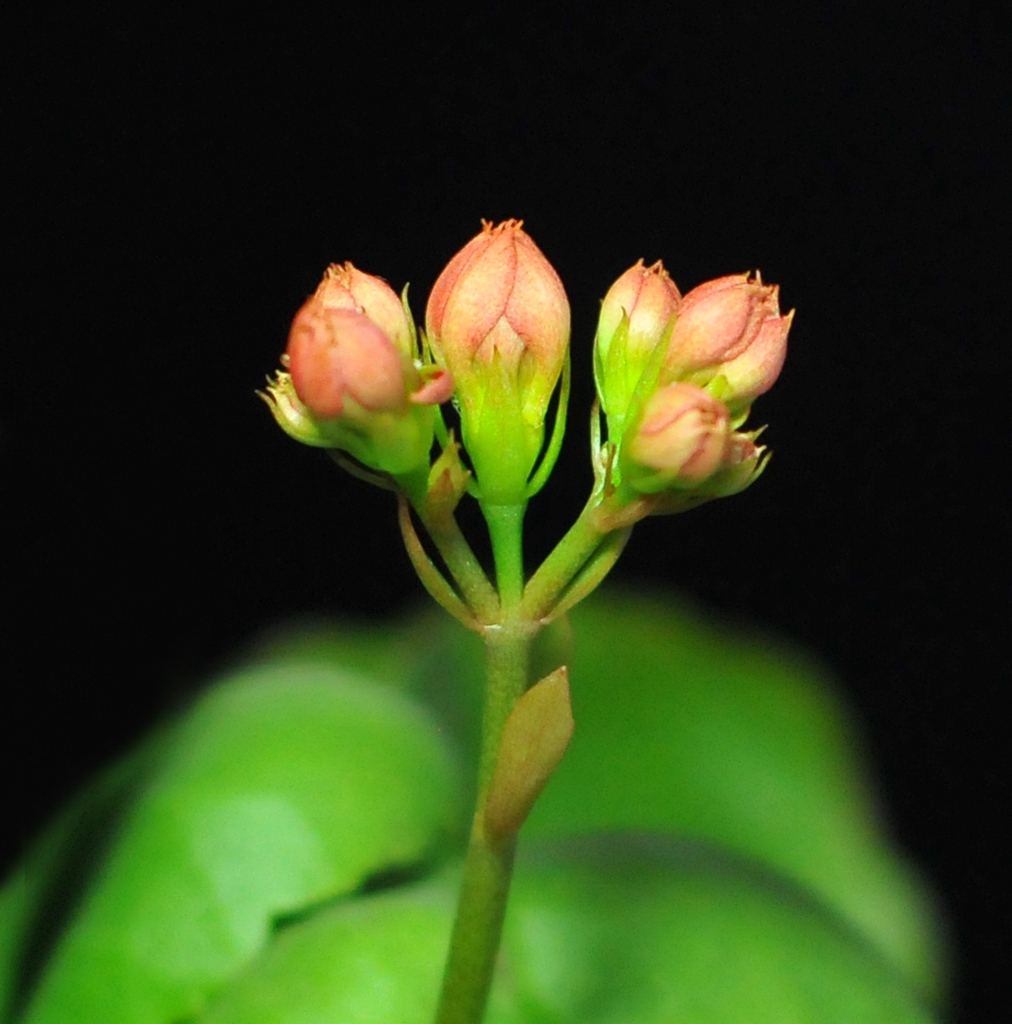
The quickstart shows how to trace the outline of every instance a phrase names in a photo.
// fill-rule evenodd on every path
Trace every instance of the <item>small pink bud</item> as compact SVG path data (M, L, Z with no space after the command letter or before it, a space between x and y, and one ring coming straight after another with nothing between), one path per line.
M721 373L726 377L729 385L727 399L737 405L745 404L771 387L780 371L786 354L786 341L792 315L780 316L777 287L764 285L760 278L743 274L724 277L700 285L685 296L673 331L665 360L662 378L669 381L689 378L701 383Z
M598 337L603 361L607 361L608 348L625 315L628 319L627 361L643 364L662 339L674 315L678 312L682 299L679 291L660 261L646 268L642 258L612 285L603 301L598 324Z
M336 418L342 416L350 399L363 409L373 411L398 409L406 404L406 382L402 358L391 339L366 315L353 309L326 307L314 297L297 313L291 328L287 350L288 366L297 395L313 415L322 418Z
M294 317L281 369L262 395L279 425L293 438L307 444L345 452L366 467L394 477L406 493L416 494L425 485L437 414L433 407L451 398L453 380L446 367L418 364L415 329L406 305L382 279L361 272L348 263L330 266L315 292Z
M346 453L364 466L393 477L406 494L417 498L425 485L435 429L436 406L452 397L454 381L446 367L419 364L415 328L408 307L385 282L346 263L329 266L320 285L295 315L282 363L284 367L262 395L273 417L287 434L304 443Z
M730 438L730 415L725 405L697 386L684 383L675 383L659 389L647 401L637 423L633 424L625 440L621 453L623 481L641 493L655 493L673 487L692 487L707 479L724 464Z
M510 220L496 226L483 221L483 231L454 256L435 283L428 302L426 318L427 336L432 349L452 374L460 410L462 439L484 499L494 503L513 504L525 500L532 470L543 448L545 415L566 359L570 321L569 305L559 276L517 220Z
M471 379L487 376L487 368L498 354L504 375L523 378L520 384L536 394L526 397L546 407L563 365L570 327L569 304L560 278L528 234L522 230L522 221L510 220L498 225L483 221L483 231L456 254L437 279L428 302L426 322L429 339L454 376L466 405Z
M618 440L633 395L658 347L666 341L682 300L678 289L659 261L648 268L641 259L613 284L602 303L595 342L595 377L600 398L609 423L609 433L613 440Z

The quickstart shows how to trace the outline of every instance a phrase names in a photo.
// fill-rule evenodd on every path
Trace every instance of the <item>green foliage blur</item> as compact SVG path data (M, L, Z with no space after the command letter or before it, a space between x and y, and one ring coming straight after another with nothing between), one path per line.
M371 628L319 623L278 632L89 787L57 818L0 893L0 1020L16 1024L427 1024L434 1011L470 811L478 737L482 663L480 643L445 617L430 612ZM544 672L569 663L577 733L525 827L487 1024L793 1024L900 1024L934 1021L945 997L941 924L922 883L890 844L845 711L820 667L779 641L729 631L675 598L612 591L594 596L546 634L536 654Z

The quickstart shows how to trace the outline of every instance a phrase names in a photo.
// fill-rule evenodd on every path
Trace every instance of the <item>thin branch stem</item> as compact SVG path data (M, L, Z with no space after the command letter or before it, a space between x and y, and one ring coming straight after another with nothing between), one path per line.
M632 533L632 526L609 533L583 567L569 583L553 606L551 611L542 621L547 623L558 618L566 613L596 589L617 562Z
M596 587L610 570L625 544L632 526L652 509L650 499L641 499L624 506L615 504L613 495L602 496L596 489L577 520L527 583L521 608L521 615L530 621L543 621L555 615L556 606L603 545L609 545L596 571L580 582L580 600ZM571 608L577 601L565 599L563 609ZM611 558L612 543L617 544Z
M428 516L423 500L411 502L470 609L482 623L493 623L499 616L499 597L470 546L452 515Z
M555 602L584 565L594 554L604 539L604 535L597 525L594 514L600 502L599 496L593 496L573 525L535 573L527 585L522 606L522 614L531 620L538 621L549 615Z
M457 595L426 553L412 521L409 503L404 494L398 494L398 521L406 550L420 580L430 596L448 612L469 629L480 630L481 626L466 605Z

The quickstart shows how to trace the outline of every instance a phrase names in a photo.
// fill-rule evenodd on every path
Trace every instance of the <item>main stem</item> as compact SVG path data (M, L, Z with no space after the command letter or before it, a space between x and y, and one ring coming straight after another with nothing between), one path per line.
M492 542L503 621L484 630L486 658L486 687L478 781L478 795L436 1020L436 1024L481 1024L487 1003L507 903L517 836L490 838L485 831L485 805L496 762L503 728L512 708L528 687L530 648L536 629L518 616L523 589L522 526L524 506L495 506L484 509Z
M482 503L481 507L488 527L495 565L496 581L504 621L515 618L523 596L524 582L522 539L523 519L527 503L504 505Z

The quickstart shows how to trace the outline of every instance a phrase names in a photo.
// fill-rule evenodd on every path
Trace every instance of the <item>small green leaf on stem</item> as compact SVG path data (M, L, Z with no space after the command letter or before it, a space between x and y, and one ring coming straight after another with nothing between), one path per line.
M490 840L504 839L518 831L565 753L574 730L567 667L561 666L531 687L515 704L504 726L498 755L485 806L485 833Z

